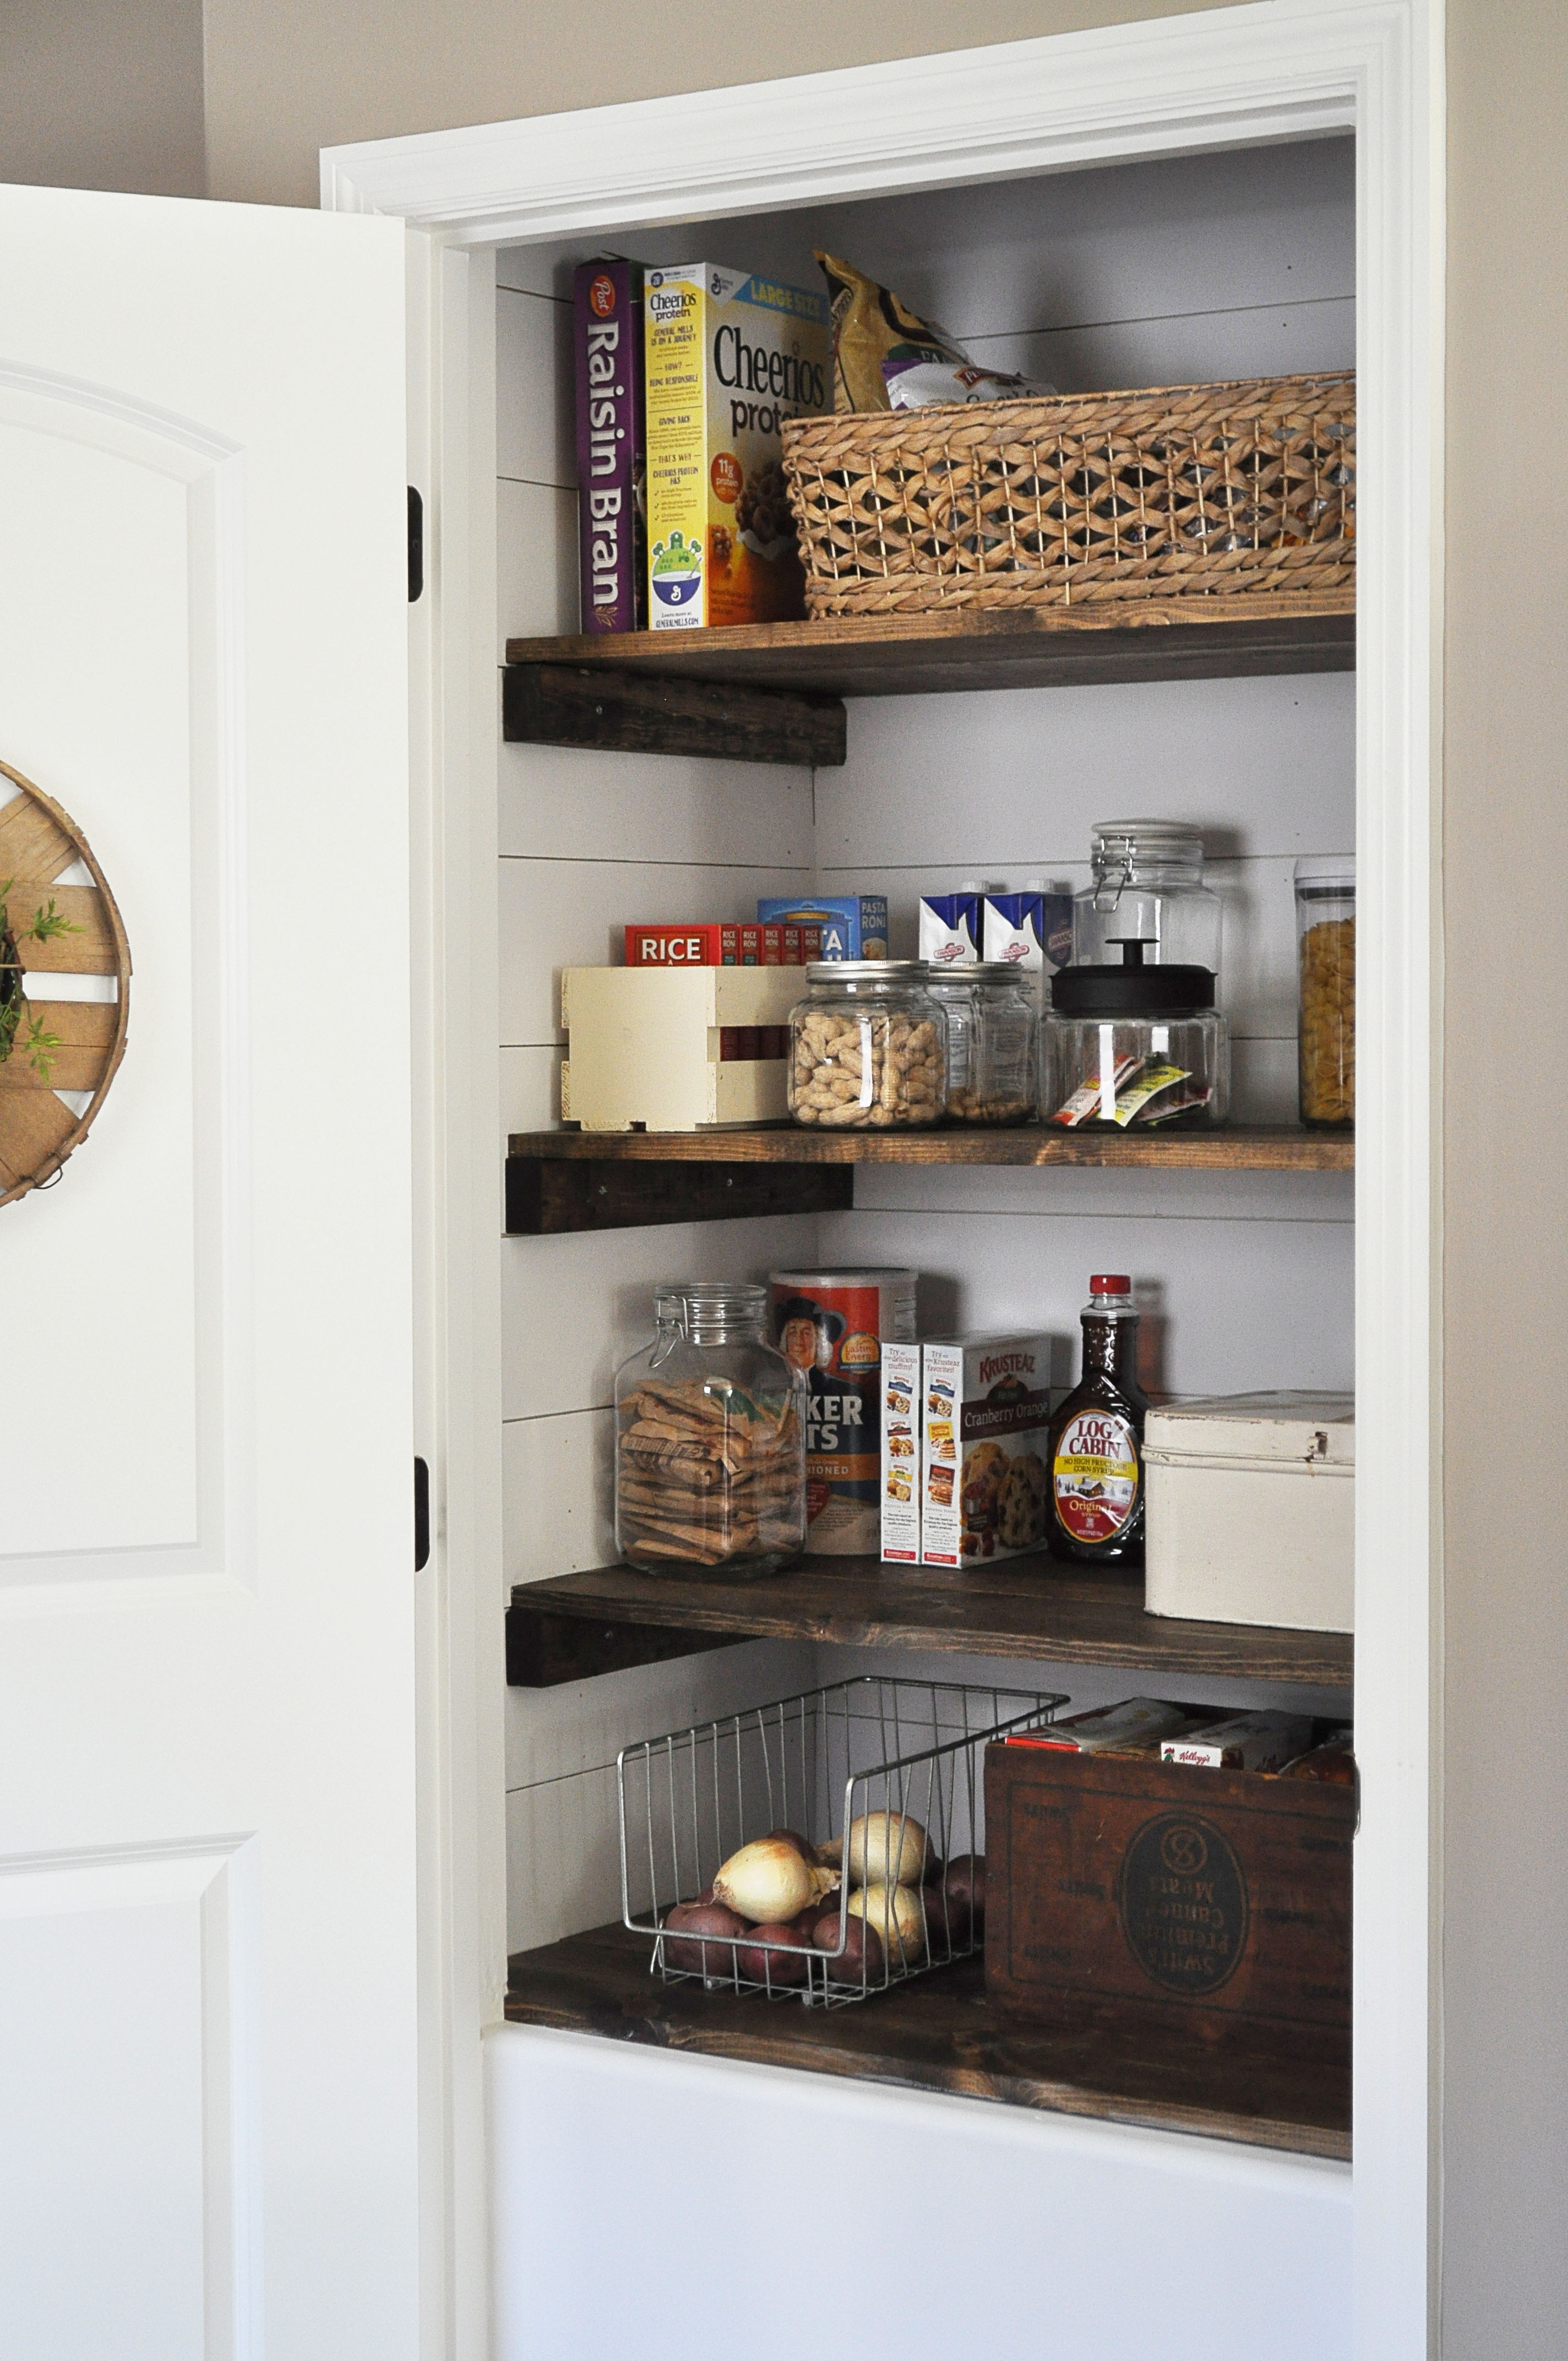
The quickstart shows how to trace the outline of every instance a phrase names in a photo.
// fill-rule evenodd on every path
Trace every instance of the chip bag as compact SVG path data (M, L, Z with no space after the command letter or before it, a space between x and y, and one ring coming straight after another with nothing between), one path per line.
M894 294L837 257L816 249L816 258L828 280L831 312L833 402L835 413L889 410L891 406L883 364L896 360L964 364L968 357L942 329L916 315Z

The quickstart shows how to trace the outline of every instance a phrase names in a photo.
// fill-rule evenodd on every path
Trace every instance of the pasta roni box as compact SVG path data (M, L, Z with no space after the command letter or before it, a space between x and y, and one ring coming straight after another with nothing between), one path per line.
M804 577L782 465L782 422L828 407L829 347L828 309L825 295L715 265L694 264L646 271L644 293L645 422L648 474L649 628L673 630L795 619L805 615Z
M886 958L888 950L888 912L886 897L878 894L813 899L764 898L758 902L758 920L815 932L817 948L808 956L828 961ZM792 963L786 951L785 963Z
M1047 1483L1045 1447L1050 1412L1049 1340L1043 1335L967 1336L929 1342L922 1346L923 1450L922 1454L921 1563L948 1566L1009 1556L1039 1548L1045 1543Z

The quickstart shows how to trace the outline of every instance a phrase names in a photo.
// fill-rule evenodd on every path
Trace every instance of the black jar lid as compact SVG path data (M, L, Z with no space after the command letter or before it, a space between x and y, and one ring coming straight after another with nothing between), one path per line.
M1064 1016L1104 1019L1173 1016L1213 1008L1215 978L1212 971L1197 964L1143 964L1144 943L1128 939L1122 943L1124 965L1090 964L1063 968L1053 976L1051 989L1053 1012Z

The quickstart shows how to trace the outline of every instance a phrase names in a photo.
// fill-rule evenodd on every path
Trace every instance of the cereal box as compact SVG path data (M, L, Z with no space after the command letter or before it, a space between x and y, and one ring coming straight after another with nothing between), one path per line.
M887 1562L919 1563L920 1524L921 1347L916 1344L883 1341L882 1346L883 1421L882 1558Z
M648 471L649 627L662 631L795 619L804 615L804 578L782 467L782 421L823 411L828 404L829 343L826 295L739 271L694 264L646 272L644 304L645 401Z
M1047 1474L1045 1449L1049 1415L1049 1340L1042 1335L1000 1335L930 1341L922 1347L923 1451L922 1455L921 1563L951 1566L1021 1554L1043 1546L1047 1530Z
M581 628L585 633L633 631L646 623L645 444L642 412L642 266L608 256L579 266L573 280L576 451L579 486Z

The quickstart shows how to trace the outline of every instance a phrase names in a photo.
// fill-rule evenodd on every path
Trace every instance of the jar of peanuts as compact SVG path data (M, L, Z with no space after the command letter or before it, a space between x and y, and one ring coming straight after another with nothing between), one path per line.
M814 962L806 969L810 996L792 1010L788 1106L796 1123L836 1128L905 1128L935 1126L943 1116L946 1093L947 1023L943 1010L928 988L923 961L874 961Z
M948 1119L973 1125L1015 1126L1033 1120L1037 1109L1038 976L1007 961L929 964L928 983L948 1018L948 1084L946 1104Z
M1299 1104L1302 1123L1310 1126L1352 1126L1354 1119L1355 869L1353 857L1299 861L1295 870L1299 972Z

